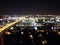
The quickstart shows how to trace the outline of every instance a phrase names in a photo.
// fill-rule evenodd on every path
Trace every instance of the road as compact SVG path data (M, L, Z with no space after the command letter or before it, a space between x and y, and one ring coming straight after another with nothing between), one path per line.
M15 19L17 20L11 23L6 24L6 25L1 28L0 29L0 33L10 27L11 27L19 22L24 19L26 18L24 17L19 18L21 19Z

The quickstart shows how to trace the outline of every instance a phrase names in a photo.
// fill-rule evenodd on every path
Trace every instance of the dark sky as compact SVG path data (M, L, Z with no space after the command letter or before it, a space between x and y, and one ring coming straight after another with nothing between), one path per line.
M30 0L26 1L28 0L23 1L25 0L19 0L21 1L15 0L16 1L12 0L12 1L7 0L9 1L5 0L6 1L3 0L1 1L0 2L0 15L7 15L5 14L10 15L14 15L19 14L17 15L26 14L34 14L32 15L39 14L55 14L59 15L60 13L60 2L58 1L41 1L35 0L37 1L30 1L32 0L28 1Z

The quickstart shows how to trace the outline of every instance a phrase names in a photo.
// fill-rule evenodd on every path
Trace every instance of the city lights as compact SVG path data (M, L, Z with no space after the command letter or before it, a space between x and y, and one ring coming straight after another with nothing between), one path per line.
M30 38L33 39L33 35L29 35Z
M8 45L11 44L9 45L14 44L18 45L16 44L21 45L26 45L24 44L28 45L26 44L31 45L41 45L39 44L45 45L49 45L51 42L51 45L54 44L59 43L60 39L59 41L60 37L60 20L59 16L55 15L56 16L52 15L54 16L48 15L40 15L36 16L38 15L32 16L34 15L29 16L31 15L27 16L23 15L25 16L7 16L9 17L5 19L5 18L1 20L0 18L0 27L1 25L0 30L0 35L3 35L1 36L0 37L3 37L4 39L4 43L5 45L8 44ZM2 24L2 22L3 22L3 23ZM56 37L57 37L57 38L56 39ZM52 42L53 42L53 43L52 44ZM54 43L55 42L57 43Z
M24 34L24 32L21 32L21 34Z
M48 42L45 40L41 42L44 44L46 44Z
M8 32L5 32L5 34L10 35L12 33Z

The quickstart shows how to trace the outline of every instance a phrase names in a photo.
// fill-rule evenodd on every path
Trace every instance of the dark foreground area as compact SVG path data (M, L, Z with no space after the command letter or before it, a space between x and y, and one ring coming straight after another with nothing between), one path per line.
M22 29L19 27L15 27L15 29L14 30L10 30L10 29L7 31L5 31L4 38L4 44L7 45L60 45L60 35L59 35L56 33L52 31L51 32L47 31L43 32L37 32L36 30L27 28L26 29ZM7 34L6 32L11 32L11 34L9 33Z

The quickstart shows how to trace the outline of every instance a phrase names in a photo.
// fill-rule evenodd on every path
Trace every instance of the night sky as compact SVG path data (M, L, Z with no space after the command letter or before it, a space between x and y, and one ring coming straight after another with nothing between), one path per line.
M7 0L9 1L5 0L6 1L2 0L1 2L0 0L0 15L24 15L28 14L26 15L30 14L34 15L39 14L52 14L57 15L55 14L60 15L60 2L58 1L41 1L35 0L37 1L30 1L32 0L28 1L30 0L26 1L28 0L23 1L25 0L19 0L21 1L15 0L16 1L12 0L12 1Z

